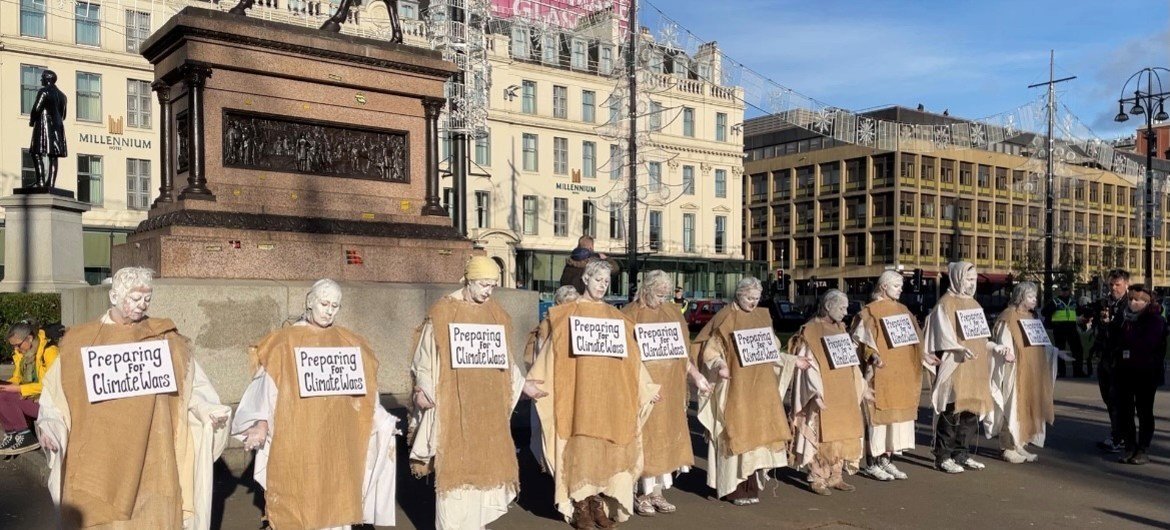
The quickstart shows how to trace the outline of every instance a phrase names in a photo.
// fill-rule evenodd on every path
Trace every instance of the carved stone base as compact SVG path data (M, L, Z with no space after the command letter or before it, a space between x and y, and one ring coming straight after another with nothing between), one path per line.
M42 187L35 193L24 193L0 198L0 203L5 215L5 260L4 277L0 284L0 292L48 292L86 286L83 264L82 214L90 209L90 205L55 193L46 193Z

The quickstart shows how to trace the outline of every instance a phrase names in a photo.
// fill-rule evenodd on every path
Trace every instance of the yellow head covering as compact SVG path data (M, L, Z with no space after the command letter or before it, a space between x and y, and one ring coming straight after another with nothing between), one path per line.
M470 281L492 279L498 279L500 275L500 269L493 259L485 256L472 256L465 265L465 280Z

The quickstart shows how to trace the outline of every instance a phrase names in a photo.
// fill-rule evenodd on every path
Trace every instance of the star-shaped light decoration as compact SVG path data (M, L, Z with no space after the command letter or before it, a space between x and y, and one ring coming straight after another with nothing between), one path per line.
M679 34L679 29L677 25L669 21L660 28L658 39L660 45L668 49L678 49L677 41Z
M858 123L856 138L857 143L868 146L870 146L874 144L876 137L876 130L875 120L870 118L861 118Z
M976 146L982 146L986 144L986 133L982 124L978 123L973 123L971 126L971 143Z
M827 107L821 109L813 118L813 129L822 134L831 134L834 118L837 110L832 108Z
M915 129L913 125L907 124L902 124L899 129L899 136L903 139L909 139L913 138Z
M934 143L940 146L948 146L951 142L951 130L949 125L938 125L934 127Z

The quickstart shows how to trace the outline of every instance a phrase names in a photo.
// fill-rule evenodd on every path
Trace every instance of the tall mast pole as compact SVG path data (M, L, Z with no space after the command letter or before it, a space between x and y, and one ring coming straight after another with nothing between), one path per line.
M627 72L629 104L628 109L628 124L629 132L627 152L627 162L629 166L628 193L627 199L628 205L627 253L628 299L632 301L636 292L638 280L637 234L637 174L638 164L637 141L638 96L637 89L637 53L639 37L638 32L637 5L639 0L631 0L627 24L629 34L627 48Z

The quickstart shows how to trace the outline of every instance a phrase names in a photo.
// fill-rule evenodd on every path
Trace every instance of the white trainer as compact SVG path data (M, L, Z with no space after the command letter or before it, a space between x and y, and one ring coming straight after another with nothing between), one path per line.
M881 466L884 471L893 477L898 480L904 480L908 478L908 475L897 468L891 460L886 459L882 462Z
M937 465L938 469L945 472L949 474L956 474L964 472L964 468L958 464L952 459L948 458L942 462Z
M1038 455L1026 450L1027 449L1022 447L1017 451L1025 457L1027 462L1034 462L1038 459Z
M985 468L985 465L977 461L969 457L960 464L969 469L976 470L981 470Z
M1027 461L1027 457L1026 457L1015 449L1007 449L1003 451L1003 459L1008 462L1015 464L1019 464L1023 463Z
M875 464L865 468L863 471L864 474L876 480L885 482L886 481L891 481L896 480L894 476L887 472L884 468L877 464Z

